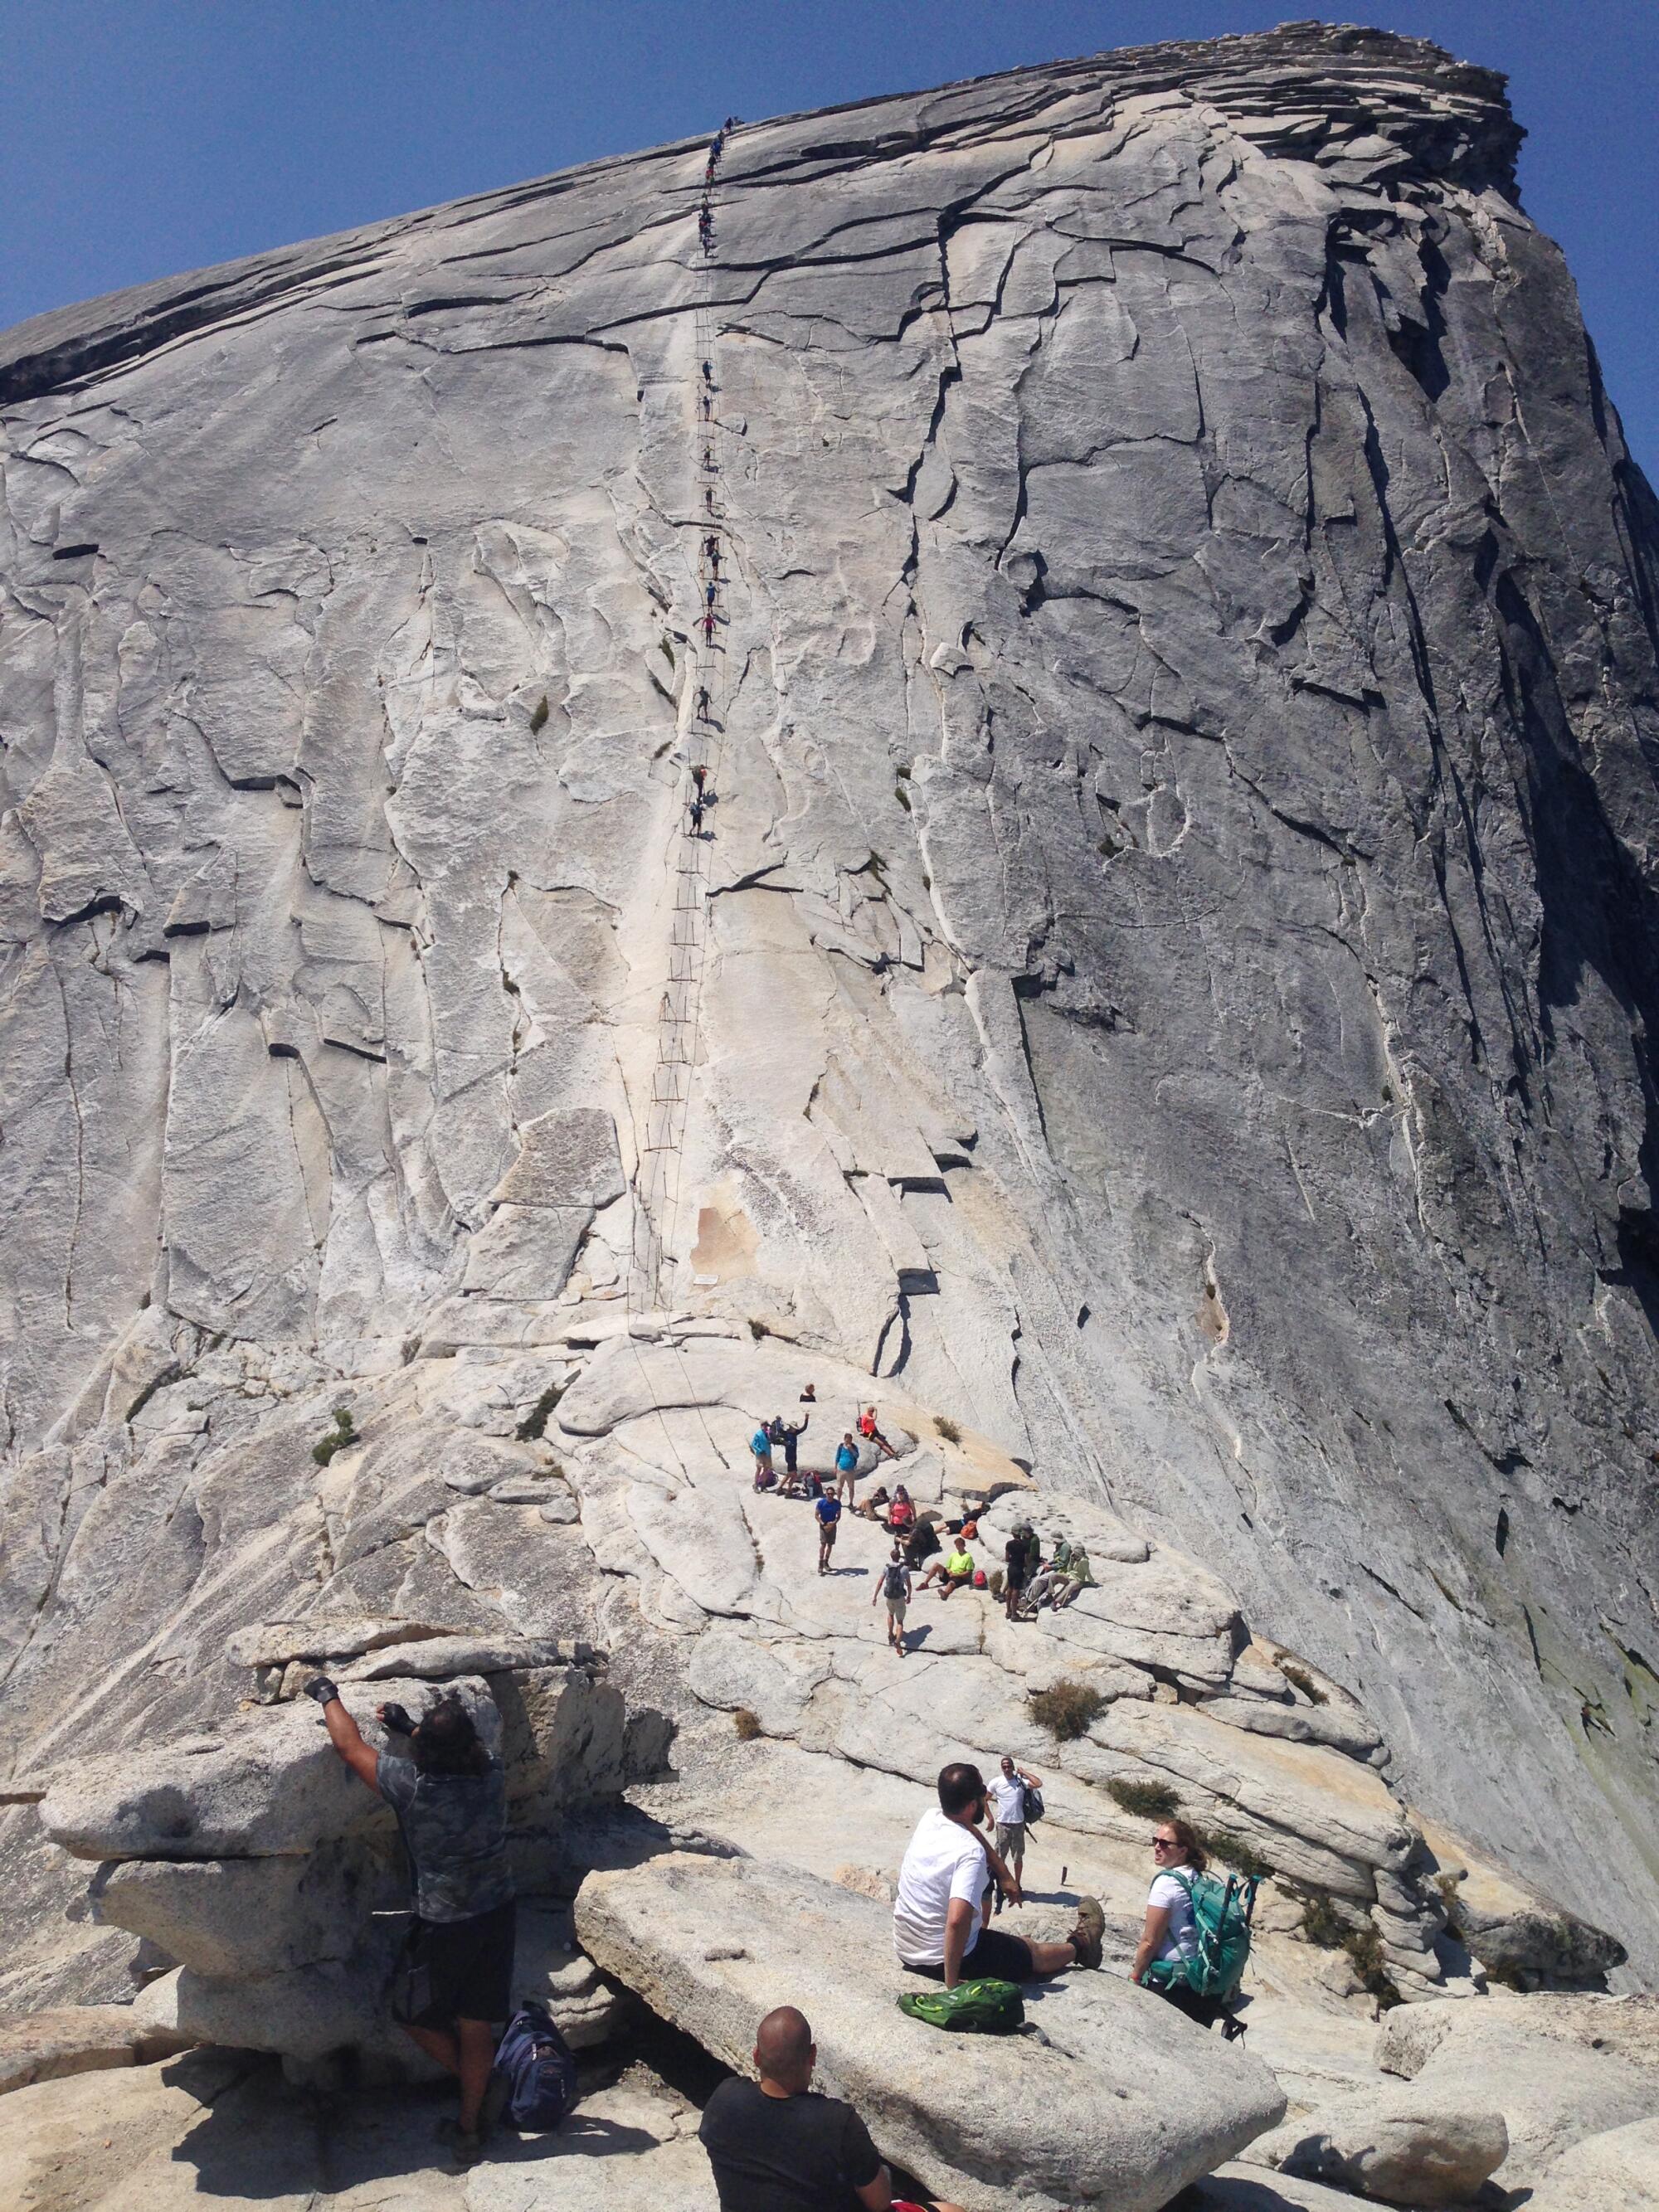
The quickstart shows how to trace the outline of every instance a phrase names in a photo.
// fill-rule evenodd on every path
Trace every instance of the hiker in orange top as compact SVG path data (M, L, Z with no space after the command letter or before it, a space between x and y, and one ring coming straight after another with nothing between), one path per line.
M858 1431L865 1440L872 1443L886 1456L896 1458L898 1454L876 1425L876 1407L871 1406L860 1415L857 1424Z

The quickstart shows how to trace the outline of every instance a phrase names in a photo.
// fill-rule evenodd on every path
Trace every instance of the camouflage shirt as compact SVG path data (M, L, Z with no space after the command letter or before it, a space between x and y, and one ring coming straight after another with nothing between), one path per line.
M514 1893L505 1848L505 1780L502 1767L495 1761L483 1776L421 1774L412 1760L382 1753L377 1761L376 1781L380 1796L394 1808L415 1872L416 1912L426 1922L453 1923L483 1914L511 1900Z

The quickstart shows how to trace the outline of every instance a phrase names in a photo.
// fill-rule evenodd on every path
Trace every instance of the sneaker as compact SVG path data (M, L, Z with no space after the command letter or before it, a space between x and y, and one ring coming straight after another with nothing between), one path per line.
M1086 1894L1079 1901L1077 1923L1069 1938L1074 1950L1078 1965L1089 1969L1099 1969L1102 1960L1104 1915L1098 1898Z

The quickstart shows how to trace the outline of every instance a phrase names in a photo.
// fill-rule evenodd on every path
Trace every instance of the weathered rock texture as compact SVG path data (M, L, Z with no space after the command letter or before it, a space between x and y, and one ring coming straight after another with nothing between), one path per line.
M1103 1779L1149 1766L1236 1817L1285 1828L1295 1872L1373 1915L1391 1971L1433 1995L1439 1924L1406 1807L1437 1814L1659 1967L1652 1534L1659 1261L1651 1171L1656 537L1557 251L1518 209L1502 81L1396 37L1300 26L1257 38L1146 50L740 131L720 171L714 255L696 252L703 147L673 147L42 319L5 344L0 577L0 1192L6 1457L0 1600L7 1758L21 1801L64 1759L219 1722L242 1695L291 1696L305 1638L233 1656L239 1629L383 1615L451 1641L433 1674L490 1673L502 1639L594 1634L642 1687L618 1773L660 1759L684 1637L697 1636L696 1689L823 1752L911 1773L927 1758L908 1680L849 1696L835 1595L753 1542L743 1436L816 1372L825 1450L875 1374L939 1499L1029 1474L1127 1531L1049 1663L1088 1662L1111 1704L1068 1817L1099 1826ZM717 724L697 1015L671 1173L643 1165L677 945L687 736L704 681ZM13 1995L106 1996L125 1938L63 1919L64 1867L23 1801L0 1814L18 1921ZM1006 1650L953 1605L931 1644L987 1732L1052 1638ZM690 644L713 485L725 550L713 649ZM670 1328L627 1334L642 1209ZM1532 1952L1593 1974L1614 1955L1565 1923ZM343 1402L357 1435L317 1462Z

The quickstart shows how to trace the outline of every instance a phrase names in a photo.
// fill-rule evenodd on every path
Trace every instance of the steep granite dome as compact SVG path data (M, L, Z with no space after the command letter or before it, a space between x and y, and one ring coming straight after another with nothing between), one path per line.
M617 1486L726 1457L814 1364L873 1389L965 1431L982 1464L1099 1504L1223 1578L1255 1625L1362 1701L1393 1753L1392 1786L1659 1966L1655 1206L1659 532L1604 393L1561 255L1518 209L1502 80L1395 36L1299 25L1260 37L1146 49L736 131L717 168L711 251L698 249L705 145L670 147L40 319L0 344L0 1025L3 1759L18 1778L236 1702L230 1632L310 1612L410 1617L445 1631L601 1637L618 1680L705 1621L762 1619L741 1516L692 1592L666 1572L683 1540ZM64 1895L30 1810L0 1814L10 1876L54 1923ZM1241 1619L1204 1585L1220 1672L1146 1661L1183 1698L1227 1692ZM575 1487L538 1505L543 1427ZM705 836L686 835L690 762L710 767ZM313 1462L338 1401L364 1440Z

